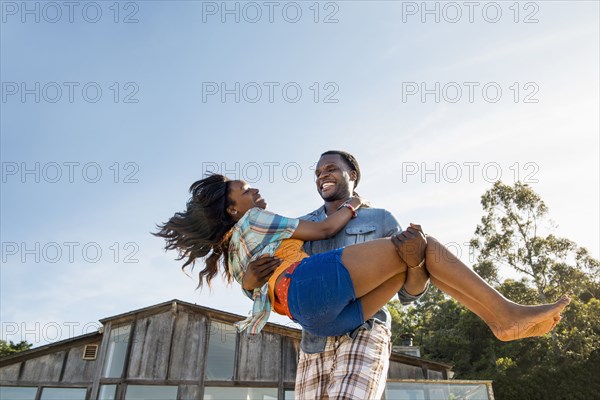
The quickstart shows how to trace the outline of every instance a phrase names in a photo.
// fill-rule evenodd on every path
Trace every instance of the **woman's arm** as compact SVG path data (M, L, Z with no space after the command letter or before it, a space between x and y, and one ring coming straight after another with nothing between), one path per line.
M342 207L323 221L319 222L300 220L298 226L291 237L294 238L306 241L323 240L331 237L338 233L350 220L354 214L350 208L346 207ZM349 204L356 210L362 205L362 200L357 195L350 200Z

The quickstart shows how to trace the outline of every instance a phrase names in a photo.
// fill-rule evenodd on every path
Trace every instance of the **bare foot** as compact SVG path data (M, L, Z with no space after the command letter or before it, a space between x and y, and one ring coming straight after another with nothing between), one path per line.
M506 342L530 337L541 336L551 331L556 325L557 321L553 318L548 319L536 324L530 324L523 327L516 325L507 329L493 330L495 336L500 340Z
M500 325L490 324L490 327L497 338L502 341L509 341L536 336L541 336L552 330L561 319L560 314L563 310L570 302L570 298L564 294L561 299L554 303L535 306L525 306L519 305L515 311L515 315L511 322L505 323Z

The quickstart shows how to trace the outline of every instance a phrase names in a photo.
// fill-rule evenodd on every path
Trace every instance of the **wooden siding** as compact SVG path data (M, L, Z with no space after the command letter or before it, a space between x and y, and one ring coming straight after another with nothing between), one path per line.
M444 374L440 371L438 371L428 370L428 374L427 379L436 380L440 380L445 379Z
M296 375L299 349L300 340L287 337L282 337L282 348L284 363L283 374L283 378L284 382L289 382L294 383Z
M396 362L391 361L389 369L388 376L391 379L424 379L423 369L421 367L403 364Z
M49 354L36 358L25 361L21 378L20 380L27 381L56 382L61 382L61 373L64 361L67 351L61 351L55 353Z
M94 374L97 364L97 360L82 360L85 345L80 345L69 349L62 378L62 382L90 382L93 380Z
M206 334L208 323L207 318L200 314L179 313L176 321L170 360L168 379L177 380L198 380L202 374L203 361L204 355L204 344L206 340Z
M239 335L238 362L238 375L237 379L241 381L279 381L281 370L281 337L271 333L263 332L255 337L244 334Z
M19 372L22 364L23 363L19 362L14 364L5 366L0 368L0 381L17 381L19 377Z
M170 312L166 312L161 314L151 316L138 320L134 325L134 330L130 337L131 343L131 347L128 372L127 377L133 379L166 380L167 376L167 369L168 369L174 318Z

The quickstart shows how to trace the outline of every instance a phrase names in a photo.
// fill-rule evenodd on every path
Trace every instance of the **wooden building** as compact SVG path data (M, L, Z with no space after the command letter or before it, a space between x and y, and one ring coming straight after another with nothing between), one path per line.
M5 400L104 400L231 399L292 399L300 338L300 330L268 323L262 333L253 337L236 333L233 323L244 317L176 300L160 304L104 319L99 331L26 351L0 359L0 399ZM390 393L403 393L402 385L408 385L414 390L423 390L413 387L443 382L447 386L453 384L451 366L394 351L390 360L389 379ZM464 382L478 385L491 393L489 382ZM418 396L397 398L430 398Z

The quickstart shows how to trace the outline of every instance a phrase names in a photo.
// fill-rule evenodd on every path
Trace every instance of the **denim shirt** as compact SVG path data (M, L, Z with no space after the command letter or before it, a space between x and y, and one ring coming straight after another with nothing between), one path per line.
M304 243L304 251L309 255L322 253L339 248L380 238L389 237L401 231L399 224L392 214L386 210L374 208L361 208L356 218L351 219L347 225L333 238ZM327 337L313 335L303 330L302 333L301 348L306 354L311 354L323 352L326 345ZM384 324L387 328L391 328L391 316L387 308L383 307L372 318L356 329L347 334L354 339L360 329L372 329L375 322ZM300 219L318 222L323 220L327 217L324 206L318 209L300 218ZM397 295L403 305L409 304L422 296L425 292L415 296L408 294L403 287Z

